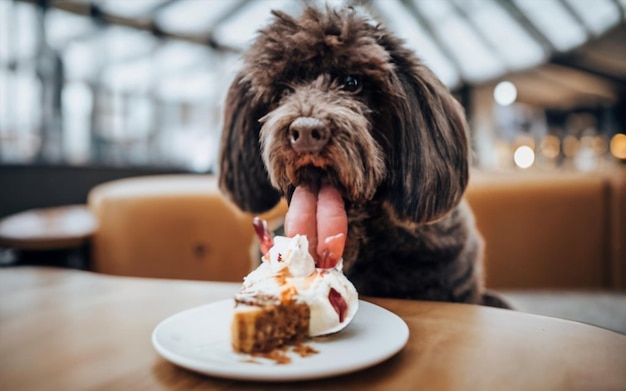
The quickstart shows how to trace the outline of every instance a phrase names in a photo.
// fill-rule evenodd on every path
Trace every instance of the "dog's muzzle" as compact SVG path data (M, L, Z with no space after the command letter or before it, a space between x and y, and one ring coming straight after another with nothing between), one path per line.
M310 117L298 117L290 124L288 133L290 143L295 152L300 153L317 153L321 151L327 143L330 137L330 132L322 121L316 118Z

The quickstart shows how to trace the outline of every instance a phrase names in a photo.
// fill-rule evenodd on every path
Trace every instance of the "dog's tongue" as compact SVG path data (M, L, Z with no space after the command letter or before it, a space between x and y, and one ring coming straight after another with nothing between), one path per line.
M297 186L294 192L285 219L285 232L288 237L292 237L297 234L306 235L309 241L309 250L315 259L318 267L323 268L330 268L335 266L343 254L347 232L347 217L341 192L330 184L323 183L318 190L305 185Z

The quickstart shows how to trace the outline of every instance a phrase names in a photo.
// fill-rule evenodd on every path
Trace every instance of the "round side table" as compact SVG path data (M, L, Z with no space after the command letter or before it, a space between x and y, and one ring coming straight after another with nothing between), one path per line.
M16 251L16 263L21 264L31 264L57 266L64 266L82 269L88 269L88 258L86 248L92 235L96 232L98 225L96 218L86 205L69 205L65 206L29 210L6 217L0 221L0 247Z

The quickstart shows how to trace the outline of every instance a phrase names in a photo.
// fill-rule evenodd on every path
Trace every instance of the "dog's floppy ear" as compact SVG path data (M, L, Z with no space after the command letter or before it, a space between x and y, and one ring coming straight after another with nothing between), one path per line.
M396 97L392 111L394 140L390 146L390 171L388 199L398 218L420 223L427 223L441 218L459 202L467 185L469 158L467 124L462 108L441 82L423 65L410 60L403 63L398 60L393 82L401 91Z
M219 184L222 191L243 210L254 213L259 213L269 210L277 204L281 196L277 190L273 188L268 178L268 174L262 161L260 149L259 134L261 126L258 119L266 114L267 106L251 93L250 84L241 73L235 79L231 85L225 102L224 117L219 158Z

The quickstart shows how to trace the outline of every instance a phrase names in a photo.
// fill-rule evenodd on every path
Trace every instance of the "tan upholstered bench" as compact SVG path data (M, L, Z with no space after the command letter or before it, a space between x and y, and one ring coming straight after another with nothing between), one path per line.
M223 281L241 281L258 259L258 252L252 224L252 216L241 212L219 192L215 175L171 175L141 177L118 180L97 186L89 194L88 203L99 221L100 228L93 240L92 264L95 271L119 275ZM280 207L265 218L281 218Z
M487 286L498 289L626 289L626 171L621 168L598 173L580 173L563 171L495 173L473 172L467 194L467 198L475 213L477 224L486 241Z

